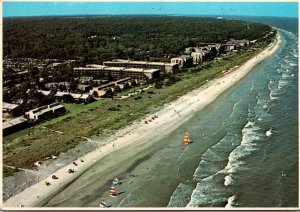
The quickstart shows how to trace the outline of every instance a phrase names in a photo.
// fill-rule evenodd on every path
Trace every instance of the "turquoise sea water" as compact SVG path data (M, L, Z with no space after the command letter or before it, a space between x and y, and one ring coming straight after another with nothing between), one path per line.
M120 203L113 205L113 207L275 207L298 207L298 46L297 19L279 30L282 40L280 47L274 55L261 63L247 76L220 96L216 101L194 115L191 119L165 137L155 143L137 154L127 169L125 161L130 159L128 155L137 148L133 146L114 153L110 156L98 162L89 170L49 202L46 206L60 206L97 207L104 189L98 185L102 177L101 169L112 160L119 160L119 164L111 170L125 169L118 177L125 183L133 182L132 186L128 186L126 191L118 197L122 199ZM186 148L182 148L182 139L185 131L188 131L193 143ZM273 25L284 22L276 20Z

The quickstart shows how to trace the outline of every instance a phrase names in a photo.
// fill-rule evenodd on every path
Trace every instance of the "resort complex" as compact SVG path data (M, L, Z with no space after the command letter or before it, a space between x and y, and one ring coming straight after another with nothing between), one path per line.
M87 209L104 209L118 207L194 208L213 207L221 208L244 207L296 207L298 194L296 187L298 178L297 126L298 64L298 29L295 19L245 17L238 19L223 15L205 17L193 15L115 15L106 5L130 5L139 11L139 2L121 4L117 2L107 3L97 2L92 5L99 10L105 9L105 14L81 15L73 14L74 8L92 4L88 3L56 3L55 8L63 4L73 15L30 17L3 17L2 117L3 151L2 159L3 173L3 209L34 208L81 207ZM151 14L157 14L156 2L145 3L145 8L152 8ZM189 2L185 6L196 5L194 9L200 10L205 3ZM168 2L168 10L181 4ZM50 11L52 3L45 2ZM273 160L280 157L285 161Z

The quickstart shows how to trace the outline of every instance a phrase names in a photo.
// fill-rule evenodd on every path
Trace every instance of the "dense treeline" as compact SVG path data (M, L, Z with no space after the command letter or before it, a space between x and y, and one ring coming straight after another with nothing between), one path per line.
M161 58L169 54L177 54L186 47L196 45L200 42L221 42L230 38L239 39L247 39L252 40L263 36L271 28L266 25L242 21L228 20L218 20L214 18L184 17L158 16L89 16L85 17L58 17L4 18L3 23L3 49L4 57L16 58L20 57L43 58L72 59L78 59L84 62L89 62L100 63L105 60L109 60L115 58L145 60L151 57L157 57Z

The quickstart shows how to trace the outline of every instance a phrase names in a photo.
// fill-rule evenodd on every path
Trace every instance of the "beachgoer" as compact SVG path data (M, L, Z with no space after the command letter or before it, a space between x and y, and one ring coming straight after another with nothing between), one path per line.
M102 200L100 204L98 205L102 208L106 208L107 207L106 202Z
M77 164L74 160L73 163L76 167L77 165Z
M83 162L85 161L81 158L80 161Z
M109 195L112 196L117 196L117 193L114 187L112 185L109 190Z
M68 173L74 173L75 172L74 169L70 169L69 168Z
M113 182L111 183L114 185L118 185L119 183L119 182L118 178L114 178Z
M46 186L50 186L52 184L46 180L45 183Z
M52 179L57 179L59 178L55 175L52 175Z

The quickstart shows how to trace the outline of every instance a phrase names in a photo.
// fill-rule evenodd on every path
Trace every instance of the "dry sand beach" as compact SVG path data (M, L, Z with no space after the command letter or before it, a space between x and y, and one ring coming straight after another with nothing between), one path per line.
M149 115L142 120L135 123L125 128L120 130L114 135L108 138L107 144L87 154L83 157L76 160L77 166L70 164L56 171L38 183L31 186L4 202L4 208L11 209L21 207L32 207L43 206L63 189L67 188L70 183L72 183L87 170L100 160L114 152L121 150L128 152L128 161L122 161L122 163L126 163L130 164L130 160L135 157L136 153L151 147L153 139L158 136L163 137L167 135L171 130L175 129L185 121L186 121L193 115L193 111L198 111L208 105L212 102L227 89L233 85L248 74L253 68L257 64L274 53L281 42L278 34L277 39L265 49L249 60L242 65L229 71L220 77L208 82L200 88L192 91L173 102L168 104L161 111ZM98 183L103 183L103 187L108 186L107 182L111 182L113 176L118 176L129 168L125 165L117 169L111 169L121 162L116 159L115 164L103 163L101 173L103 180ZM115 206L119 205L122 200L121 198L115 198L106 202ZM127 190L130 185L125 183L118 186L119 191ZM107 190L103 190L103 194L99 196L99 200L108 198ZM127 148L131 144L136 144L134 149ZM45 186L45 179L52 184L49 186ZM74 169L75 173L68 173L68 169ZM59 179L52 179L51 175L56 175ZM140 178L136 178L137 183L144 180ZM148 124L144 123L148 120Z

